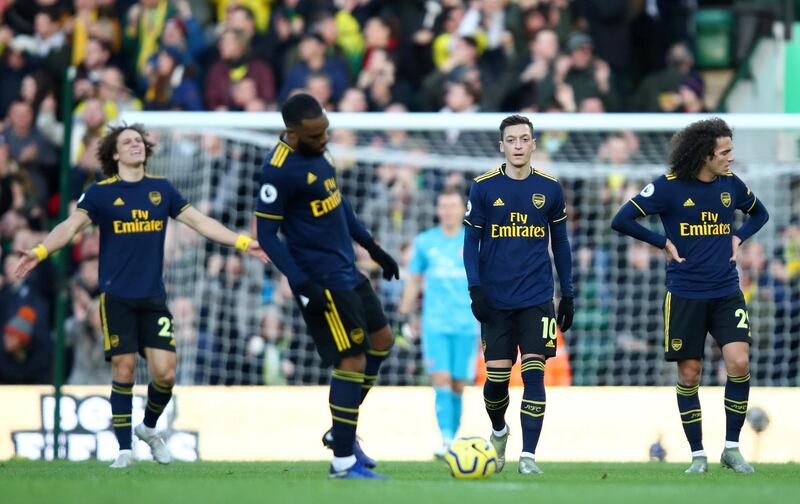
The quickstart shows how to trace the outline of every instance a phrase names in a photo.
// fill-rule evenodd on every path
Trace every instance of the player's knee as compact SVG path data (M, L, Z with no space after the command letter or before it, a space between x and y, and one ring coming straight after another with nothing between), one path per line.
M168 369L161 370L156 374L154 374L153 379L159 385L163 387L171 388L174 386L176 379L176 374L175 369Z
M394 335L388 326L385 327L370 334L370 342L372 349L379 351L385 351L391 349L394 343Z
M362 354L347 356L342 358L337 368L344 371L359 372L364 372L366 365L366 359L365 354L361 353Z
M743 354L736 355L729 359L727 366L727 370L729 375L736 376L742 376L746 375L749 371L749 356L745 353L741 353Z
M112 358L112 379L117 382L122 383L133 383L135 376L135 357L122 355L124 356L116 356Z
M679 380L680 384L689 387L699 385L702 373L702 364L698 363L683 363L679 368Z
M452 383L452 390L455 394L459 395L463 394L463 391L465 386L465 382L462 380L454 380Z
M438 388L450 388L452 383L451 374L444 372L435 372L431 374L431 383L433 387Z

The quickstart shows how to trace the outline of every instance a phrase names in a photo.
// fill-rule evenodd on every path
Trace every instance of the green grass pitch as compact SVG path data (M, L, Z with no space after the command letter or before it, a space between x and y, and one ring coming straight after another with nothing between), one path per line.
M136 504L270 503L417 504L461 504L470 503L493 504L574 502L579 503L699 503L752 504L800 502L800 464L756 464L756 474L748 476L735 474L712 463L707 475L684 475L682 464L540 463L546 474L539 476L523 476L516 473L516 462L509 463L505 471L486 481L456 481L451 478L445 464L438 462L381 462L381 472L391 477L392 481L331 481L326 478L327 462L307 462L232 463L228 462L174 463L166 467L143 461L126 470L112 471L102 462L40 462L13 460L0 463L0 502L7 504L27 503Z

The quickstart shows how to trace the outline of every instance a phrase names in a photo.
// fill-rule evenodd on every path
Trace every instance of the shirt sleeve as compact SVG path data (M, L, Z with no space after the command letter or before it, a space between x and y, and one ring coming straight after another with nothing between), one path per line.
M471 188L464 220L464 223L473 228L480 229L484 228L486 219L483 201L482 191L477 182L473 182Z
M77 210L86 213L93 223L97 223L98 212L99 210L98 189L96 184L92 184L78 199L77 204Z
M629 201L638 209L642 216L657 214L661 213L667 209L668 194L667 181L666 177L660 176L642 189L643 190Z
M427 259L424 244L424 238L418 234L413 243L411 256L408 267L410 273L417 274L423 274L427 268Z
M185 210L190 207L190 205L173 184L167 180L166 182L169 193L169 214L171 218L175 219Z
M279 170L267 164L262 171L260 179L261 183L257 199L256 208L256 216L267 219L274 220L283 220L286 204L289 200L291 196L291 190L286 176L281 174Z
M567 217L567 208L564 199L563 189L560 184L558 184L554 195L555 201L550 210L549 223L554 224L566 221Z
M737 176L733 174L734 193L736 204L736 208L748 214L754 209L757 199L756 197L742 180Z

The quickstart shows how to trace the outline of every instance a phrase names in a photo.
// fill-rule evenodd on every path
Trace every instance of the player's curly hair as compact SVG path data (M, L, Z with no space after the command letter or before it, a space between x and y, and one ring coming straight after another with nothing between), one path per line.
M103 175L107 178L118 174L118 163L113 157L117 152L117 141L120 134L126 130L131 130L135 131L141 135L145 148L145 167L153 152L154 144L148 140L148 133L143 124L137 123L130 125L123 123L121 125L113 127L109 127L106 134L101 138L98 146L97 157L101 164L101 170Z
M682 180L694 180L704 165L708 156L713 156L716 145L717 138L733 136L732 129L721 119L717 117L703 120L692 123L672 136L669 158L670 172Z

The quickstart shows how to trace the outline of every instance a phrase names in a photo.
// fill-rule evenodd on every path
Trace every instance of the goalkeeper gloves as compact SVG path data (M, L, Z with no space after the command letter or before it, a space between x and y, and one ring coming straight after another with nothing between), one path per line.
M477 320L482 323L489 323L495 309L482 287L478 286L469 287L471 302L471 308L474 315Z
M557 315L557 323L562 332L565 332L571 328L573 322L574 312L574 297L562 297L559 303Z
M295 292L299 297L303 308L307 313L317 315L321 314L328 309L328 299L325 290L318 284L311 280L307 280L296 287Z
M380 265L383 271L383 278L386 280L390 280L394 278L399 280L399 267L397 262L390 255L374 242L372 242L366 249L373 260Z

